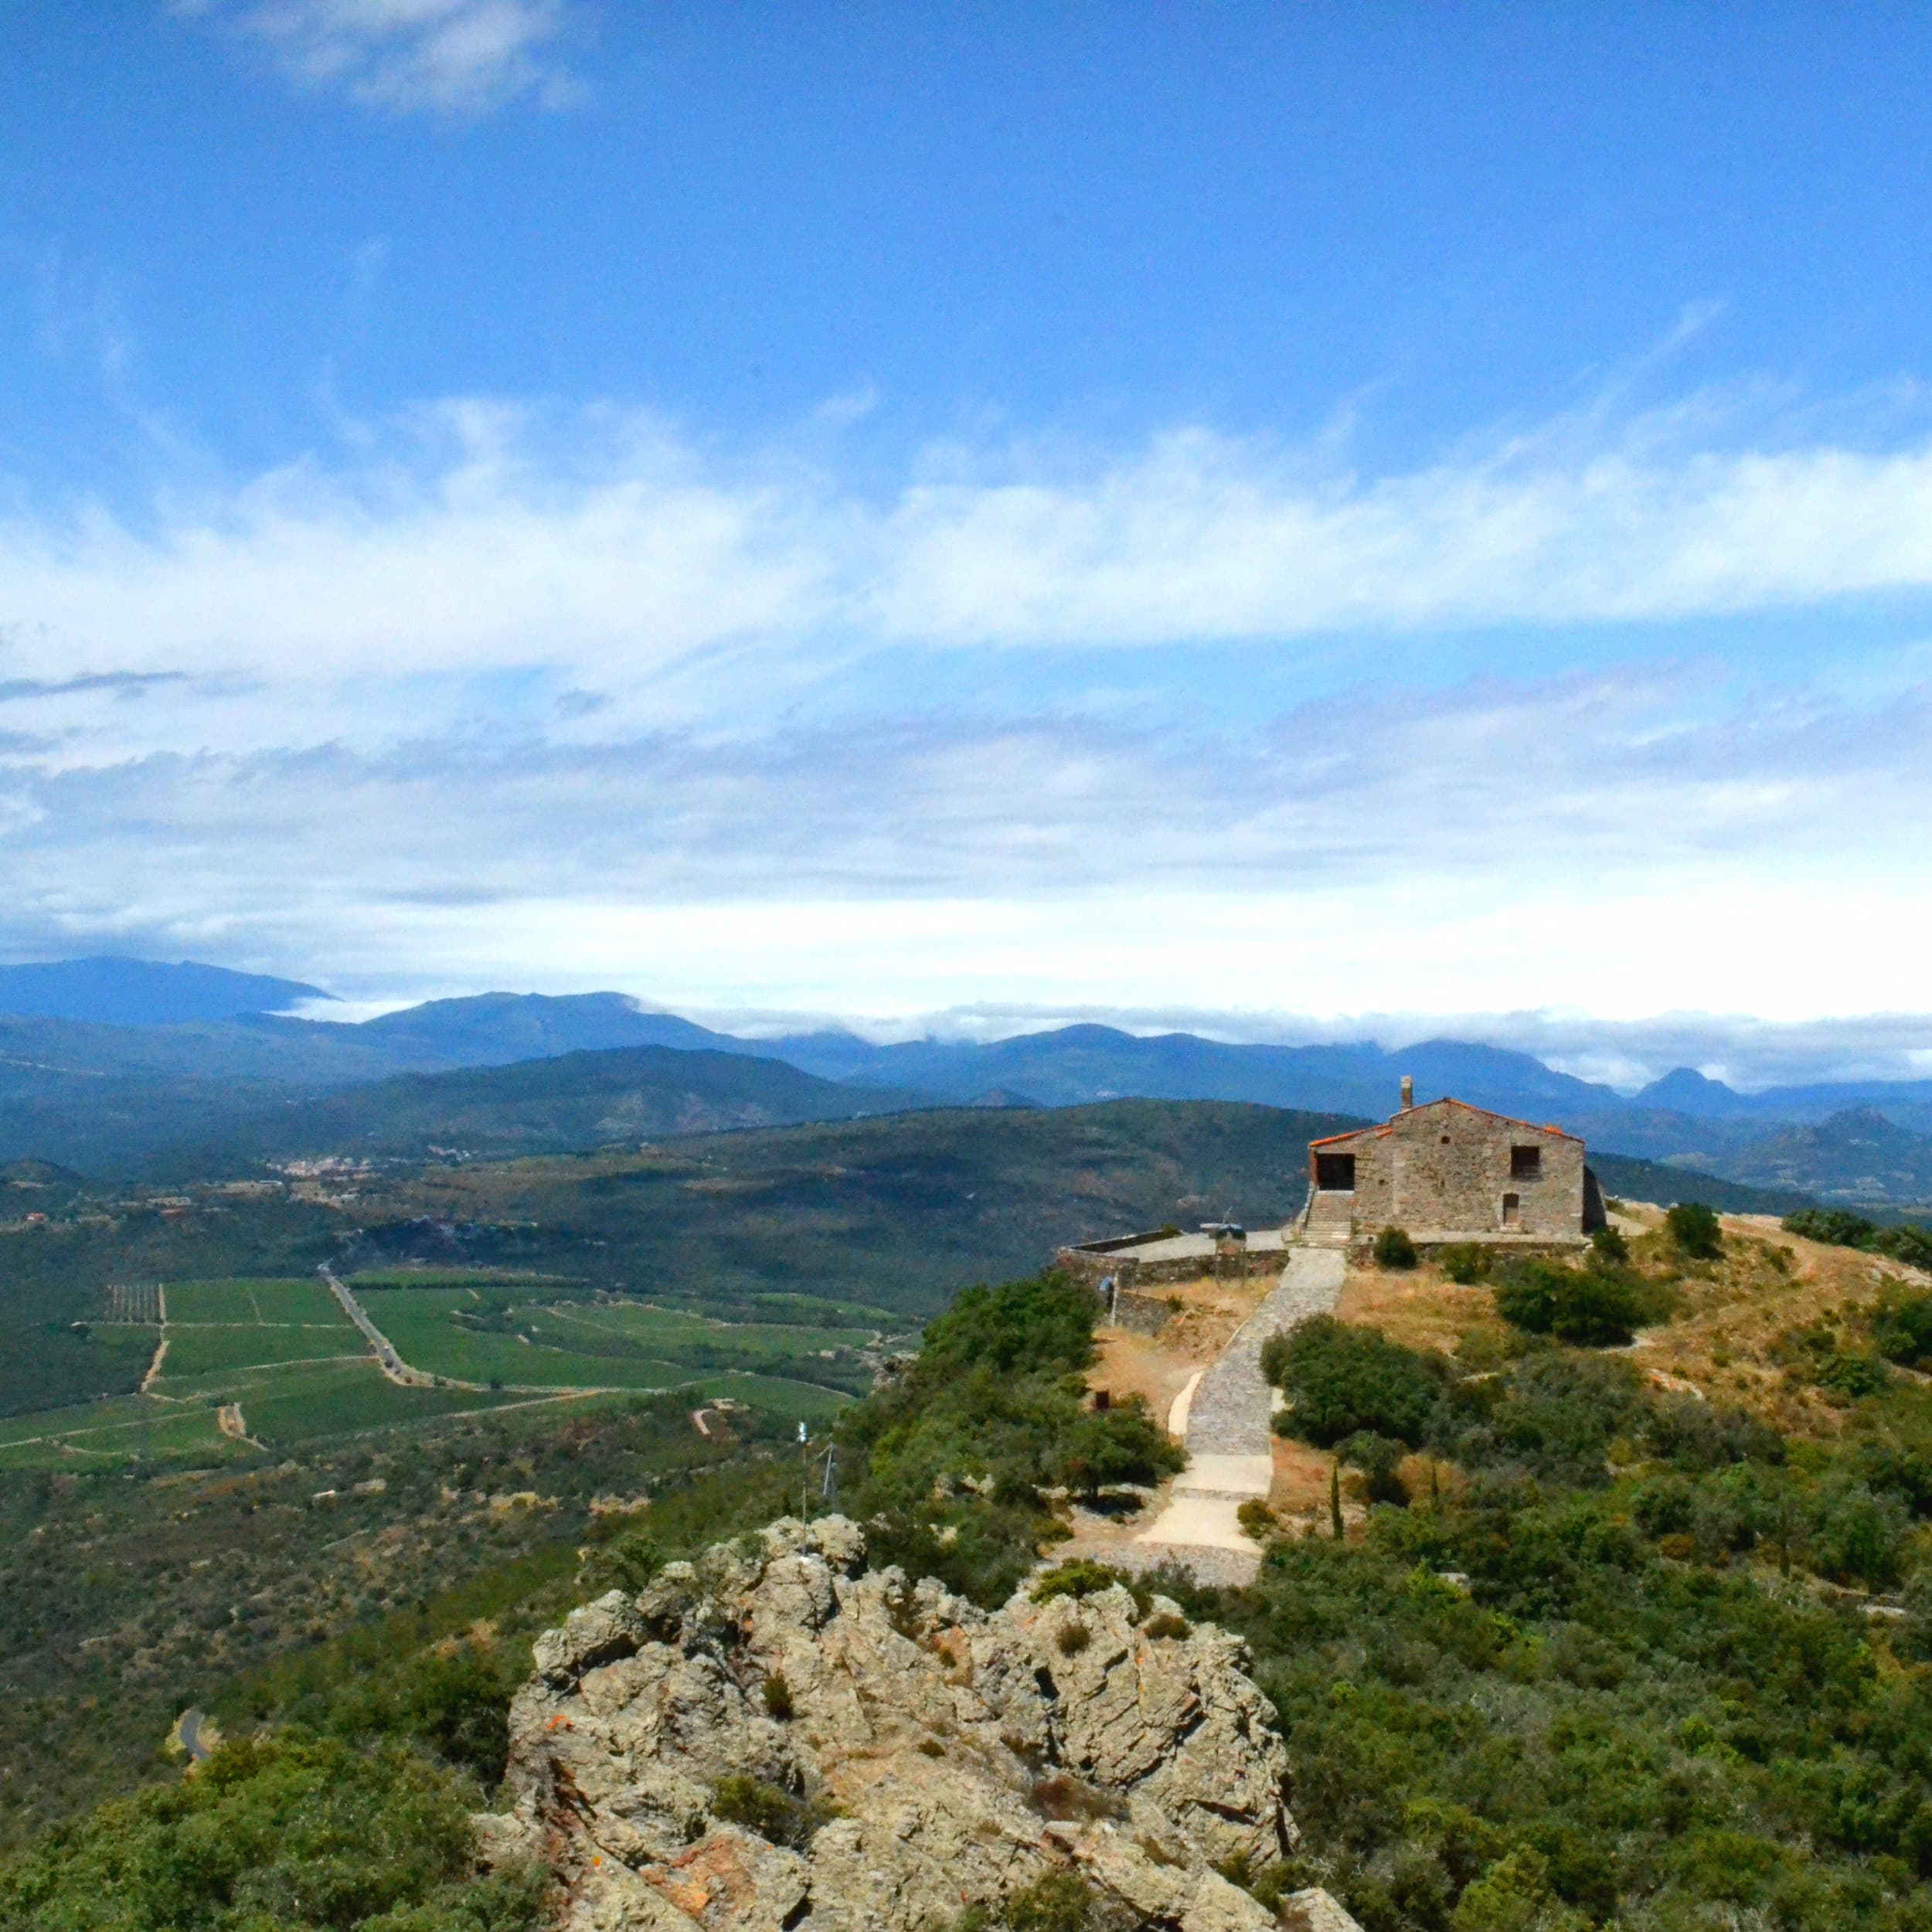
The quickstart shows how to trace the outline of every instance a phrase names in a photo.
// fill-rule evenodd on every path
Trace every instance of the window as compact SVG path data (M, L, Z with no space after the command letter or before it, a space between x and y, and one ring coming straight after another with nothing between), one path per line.
M1315 1182L1318 1190L1352 1192L1355 1183L1355 1157L1351 1154L1321 1154L1315 1155Z
M1514 1192L1505 1193L1502 1199L1501 1216L1502 1225L1506 1228L1518 1226L1520 1223L1520 1196Z
M1511 1174L1512 1179L1534 1179L1541 1177L1541 1148L1538 1146L1515 1145L1511 1149Z

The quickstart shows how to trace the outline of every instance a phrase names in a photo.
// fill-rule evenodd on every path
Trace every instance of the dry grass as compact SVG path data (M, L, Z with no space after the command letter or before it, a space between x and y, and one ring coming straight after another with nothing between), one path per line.
M1679 1257L1662 1232L1662 1209L1633 1202L1617 1219L1643 1272L1670 1284L1679 1304L1668 1321L1645 1331L1626 1352L1658 1386L1753 1410L1785 1434L1826 1438L1838 1433L1842 1411L1826 1393L1786 1371L1778 1344L1792 1330L1824 1324L1841 1334L1849 1348L1861 1344L1863 1319L1888 1281L1932 1287L1932 1277L1859 1251L1816 1243L1784 1233L1770 1216L1722 1216L1726 1252L1716 1262L1692 1262ZM1485 1287L1458 1287L1431 1265L1407 1271L1351 1269L1336 1311L1342 1319L1375 1327L1400 1343L1478 1359L1494 1354L1510 1338Z
M1117 1396L1138 1393L1146 1396L1155 1415L1165 1423L1172 1402L1192 1375L1216 1358L1240 1325L1275 1284L1272 1277L1220 1282L1209 1277L1143 1291L1158 1298L1175 1300L1179 1310L1157 1339L1105 1328L1096 1332L1097 1359L1088 1376L1090 1386L1107 1389Z
M1409 1270L1386 1270L1371 1267L1350 1267L1335 1311L1342 1321L1376 1328L1390 1339L1411 1348L1458 1355L1465 1352L1471 1339L1478 1336L1492 1355L1510 1333L1495 1313L1492 1295L1486 1287L1458 1285L1434 1265L1426 1264Z
M1655 1209L1632 1209L1650 1230L1632 1242L1633 1257L1649 1272L1672 1276L1681 1304L1668 1323L1644 1332L1629 1353L1666 1386L1687 1387L1710 1400L1752 1410L1786 1434L1825 1438L1839 1433L1843 1411L1826 1393L1789 1372L1778 1358L1778 1340L1794 1329L1823 1325L1837 1332L1849 1348L1863 1346L1864 1318L1887 1283L1932 1286L1926 1275L1859 1251L1814 1243L1784 1233L1769 1216L1723 1216L1726 1253L1718 1262L1676 1264L1661 1233L1662 1214Z

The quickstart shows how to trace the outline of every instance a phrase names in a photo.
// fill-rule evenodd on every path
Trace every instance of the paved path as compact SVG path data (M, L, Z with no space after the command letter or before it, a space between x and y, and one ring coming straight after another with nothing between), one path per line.
M326 1263L318 1268L320 1274L347 1315L369 1342L386 1377L403 1386L432 1386L434 1379L406 1365L352 1293ZM479 1385L460 1382L451 1386L473 1389Z
M1189 1459L1162 1514L1138 1539L1141 1543L1256 1554L1258 1546L1240 1529L1237 1512L1242 1502L1267 1497L1273 1482L1272 1427L1273 1391L1260 1372L1260 1355L1267 1340L1308 1317L1332 1309L1343 1284L1346 1257L1334 1250L1294 1248L1278 1284L1188 1392L1184 1439Z

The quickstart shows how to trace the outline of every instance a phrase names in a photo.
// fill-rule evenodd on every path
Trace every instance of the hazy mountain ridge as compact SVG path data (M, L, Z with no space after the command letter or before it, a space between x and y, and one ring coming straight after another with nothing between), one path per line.
M241 1006L315 988L216 969L97 961L70 962L66 1014L0 1015L0 1158L36 1155L97 1170L137 1165L168 1144L283 1148L290 1105L317 1131L395 1151L470 1139L498 1152L522 1143L554 1150L570 1121L590 1135L611 1114L595 1098L616 1075L580 1069L584 1091L567 1105L552 1091L544 1126L534 1124L528 1094L512 1084L489 1101L477 1090L440 1089L454 1111L433 1124L403 1089L338 1106L323 1097L417 1076L650 1049L770 1064L871 1095L850 1112L935 1102L1065 1106L1123 1097L1217 1100L1377 1117L1393 1111L1405 1073L1423 1100L1447 1094L1519 1117L1560 1123L1600 1150L1883 1206L1925 1200L1932 1172L1932 1081L1819 1083L1744 1094L1686 1067L1675 1070L1634 1096L1553 1069L1526 1052L1438 1039L1389 1050L1370 1042L1301 1046L1229 1043L1183 1032L1145 1036L1087 1023L985 1043L929 1039L879 1045L838 1029L754 1039L720 1032L613 992L554 996L500 992L430 1002L359 1022L294 1018L262 1009L129 1026L100 1019L126 992L114 968L131 969L155 1012L172 995ZM1876 1163L1833 1119L1855 1109L1876 1112L1900 1138ZM663 1062L634 1111L642 1132L672 1131L658 1085L672 1076ZM11 984L44 992L56 968L0 969L0 1002ZM818 1094L802 1114L796 1092L770 1120L838 1117L830 1097ZM682 1117L690 1127L729 1124L702 1097Z

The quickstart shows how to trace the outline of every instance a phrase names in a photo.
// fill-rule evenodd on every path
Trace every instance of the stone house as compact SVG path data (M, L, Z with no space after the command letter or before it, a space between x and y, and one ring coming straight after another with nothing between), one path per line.
M1303 1240L1345 1247L1367 1241L1386 1226L1402 1227L1420 1247L1472 1242L1509 1247L1554 1248L1580 1245L1605 1219L1600 1192L1587 1165L1583 1141L1557 1127L1527 1123L1447 1098L1415 1106L1411 1081L1403 1080L1403 1107L1385 1123L1313 1141L1309 1147L1309 1196L1300 1224Z

